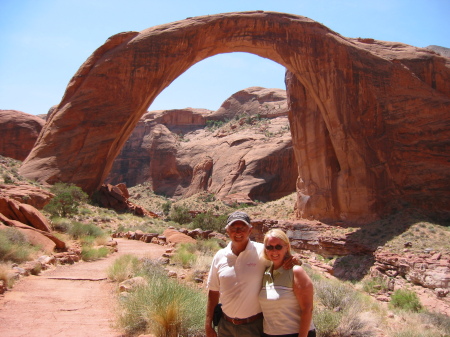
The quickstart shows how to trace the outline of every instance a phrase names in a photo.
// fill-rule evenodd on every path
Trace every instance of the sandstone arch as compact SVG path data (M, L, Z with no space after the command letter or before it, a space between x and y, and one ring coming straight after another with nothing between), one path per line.
M299 163L298 210L303 216L360 221L374 218L397 202L415 205L434 213L438 210L448 215L450 202L448 156L450 89L449 60L429 51L397 43L345 38L308 18L288 14L258 11L201 16L150 28L140 32L128 32L115 35L93 53L72 78L61 102L51 114L35 146L21 167L20 173L31 179L52 183L57 181L74 182L89 193L98 188L109 171L114 160L139 119L159 93L193 64L213 55L230 52L249 52L278 62L287 68L287 86L291 109L290 121L296 155Z

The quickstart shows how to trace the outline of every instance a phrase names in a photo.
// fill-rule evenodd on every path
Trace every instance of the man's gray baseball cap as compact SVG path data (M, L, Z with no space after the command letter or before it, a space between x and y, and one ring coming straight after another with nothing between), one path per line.
M245 223L247 226L252 227L250 223L250 217L244 212L240 211L236 211L229 215L229 216L227 220L227 224L225 228L226 229L234 223L238 221Z

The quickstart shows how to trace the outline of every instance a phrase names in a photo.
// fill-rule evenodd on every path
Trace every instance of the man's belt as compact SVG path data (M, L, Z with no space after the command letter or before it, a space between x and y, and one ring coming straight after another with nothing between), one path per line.
M232 318L223 313L223 318L227 321L232 323L236 325L246 324L257 320L264 317L262 313L259 313L250 317L246 318Z

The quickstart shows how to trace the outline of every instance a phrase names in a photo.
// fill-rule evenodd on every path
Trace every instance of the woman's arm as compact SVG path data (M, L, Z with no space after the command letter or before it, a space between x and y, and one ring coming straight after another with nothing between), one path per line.
M307 337L310 326L311 325L313 309L313 299L314 293L313 284L311 280L302 267L298 266L294 266L293 272L294 274L294 283L293 287L294 293L300 306L301 314L300 326L299 331L299 337Z

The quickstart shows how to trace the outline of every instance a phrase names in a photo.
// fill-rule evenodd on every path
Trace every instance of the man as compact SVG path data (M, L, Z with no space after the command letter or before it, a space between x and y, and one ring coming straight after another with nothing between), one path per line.
M253 242L249 239L252 229L249 216L245 212L237 211L229 215L225 229L231 241L226 247L218 251L213 259L207 283L208 291L208 298L205 325L206 337L258 337L262 335L263 317L258 298L261 287L262 277L268 263L260 257L264 247L262 243ZM219 302L219 297L222 304L223 315L218 326L217 334L212 325L214 309ZM292 258L285 263L285 268L292 268Z

